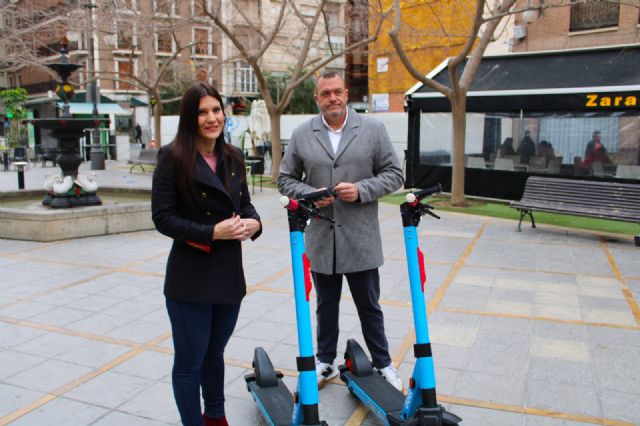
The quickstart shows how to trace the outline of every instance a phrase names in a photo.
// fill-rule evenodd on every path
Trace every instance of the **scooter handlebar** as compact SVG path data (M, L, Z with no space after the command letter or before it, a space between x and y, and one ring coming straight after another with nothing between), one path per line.
M413 192L406 195L405 200L409 203L413 203L434 194L441 192L442 188L440 184L434 186Z

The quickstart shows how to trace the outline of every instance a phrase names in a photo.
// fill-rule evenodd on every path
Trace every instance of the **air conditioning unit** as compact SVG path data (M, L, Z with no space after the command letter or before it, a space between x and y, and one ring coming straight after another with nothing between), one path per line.
M524 39L526 36L526 28L522 25L515 25L514 28L514 37L518 39Z

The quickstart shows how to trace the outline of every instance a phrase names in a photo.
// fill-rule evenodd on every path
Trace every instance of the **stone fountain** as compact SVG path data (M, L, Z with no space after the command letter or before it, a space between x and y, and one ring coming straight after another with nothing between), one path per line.
M99 127L101 123L108 123L108 119L90 118L74 118L71 114L69 108L69 95L74 90L68 81L71 73L79 69L81 65L68 62L66 46L62 47L60 61L46 65L57 73L62 81L56 92L63 102L63 107L59 117L32 119L27 121L38 127L51 129L52 135L58 142L58 152L57 163L62 171L62 175L52 177L45 182L46 194L41 204L55 208L69 208L81 206L93 206L103 204L97 194L98 185L92 177L77 174L81 161L79 142L86 129L93 129Z

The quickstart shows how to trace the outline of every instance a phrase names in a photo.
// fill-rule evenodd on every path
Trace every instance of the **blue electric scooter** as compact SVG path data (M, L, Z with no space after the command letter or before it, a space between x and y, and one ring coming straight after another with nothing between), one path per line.
M420 201L424 198L441 191L440 185L408 194L400 209L403 223L405 244L410 283L416 342L414 346L415 365L406 397L379 374L374 372L372 365L362 347L353 339L348 339L344 365L339 366L340 377L350 391L386 426L446 426L457 425L463 420L437 404L435 374L428 329L427 314L424 293L424 284L426 280L423 255L418 246L418 237L416 229L423 215L428 214L439 219L437 215L431 211L433 207Z
M304 232L310 218L324 219L333 222L333 220L321 215L312 202L333 195L330 190L321 190L293 199L284 196L279 200L288 211L296 312L298 341L300 355L297 359L297 368L299 372L297 391L292 395L282 380L283 374L279 371L275 371L266 351L260 347L255 348L253 364L254 372L245 376L248 389L269 425L278 426L295 426L302 425L327 426L326 422L320 421L318 405L319 401L312 337L309 301L309 294L312 287L309 261L305 253Z

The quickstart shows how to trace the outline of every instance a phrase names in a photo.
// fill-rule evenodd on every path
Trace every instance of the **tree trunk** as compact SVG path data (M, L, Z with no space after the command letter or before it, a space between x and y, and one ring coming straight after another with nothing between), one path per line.
M279 169L281 161L282 152L282 148L280 136L281 132L280 123L281 113L277 112L270 114L271 129L272 157L272 182L276 183L279 173Z
M461 207L465 206L465 151L466 127L466 93L457 93L453 92L450 99L452 110L452 132L453 136L452 165L452 177L451 200L452 205Z
M154 133L156 148L162 147L161 124L161 120L163 107L162 104L159 91L154 91L153 95L157 101L153 109Z

